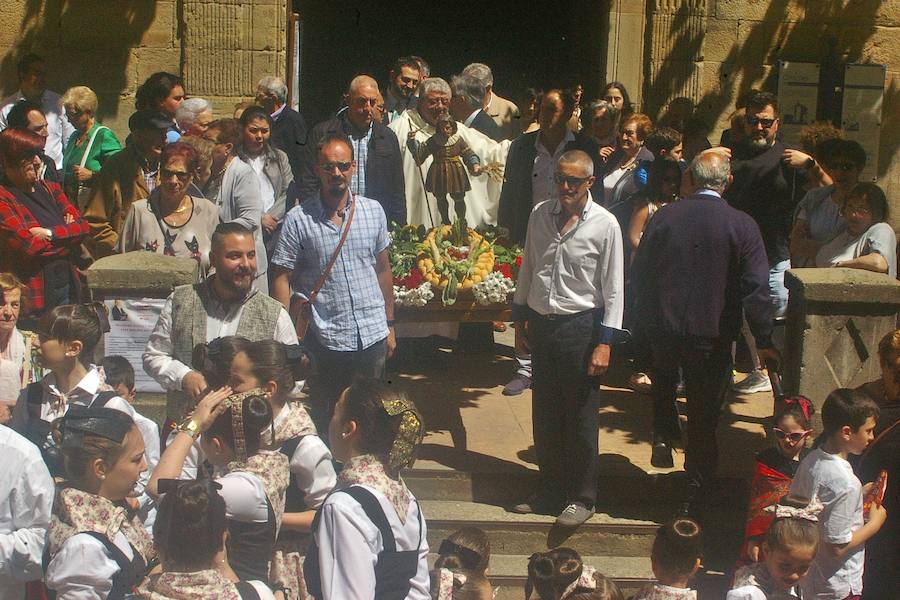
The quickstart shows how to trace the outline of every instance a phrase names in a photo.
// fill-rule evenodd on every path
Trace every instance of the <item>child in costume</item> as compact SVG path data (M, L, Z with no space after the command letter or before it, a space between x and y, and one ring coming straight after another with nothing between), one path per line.
M489 539L484 531L476 527L465 527L454 532L441 542L431 579L431 594L437 600L456 600L462 598L477 600L492 600L493 591L487 575L491 551Z
M697 600L697 592L690 588L690 581L699 569L702 557L701 542L701 530L698 523L688 518L678 518L659 528L652 547L651 564L657 583L645 586L632 600Z

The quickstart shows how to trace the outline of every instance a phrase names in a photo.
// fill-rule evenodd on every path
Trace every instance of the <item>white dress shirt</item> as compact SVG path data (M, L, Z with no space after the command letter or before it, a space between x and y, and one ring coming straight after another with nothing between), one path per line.
M329 449L318 435L305 435L300 440L293 454L288 461L291 474L295 476L297 488L303 493L306 506L310 509L317 509L336 485L336 475L332 460L332 455ZM273 420L273 426L276 430L283 421L287 419L291 411L284 407Z
M558 189L554 180L557 164L559 159L565 151L566 145L575 140L575 135L568 128L564 137L552 154L543 145L540 132L535 140L536 153L532 173L532 207L546 200L558 200Z
M4 461L4 468L0 470L0 599L19 600L25 596L25 581L40 579L42 558L55 490L53 482L37 447L8 427L0 425L0 453Z
M360 504L346 493L335 493L322 505L319 525L314 534L319 550L320 569L322 589L322 600L374 600L375 580L374 566L378 555L384 548L381 535L377 527L369 520ZM430 580L427 561L428 547L424 516L420 524L418 505L415 501L410 502L405 521L401 523L396 510L382 493L368 486L360 486L373 494L380 504L394 535L397 551L409 551L418 548L419 556L417 573L412 580L407 600L430 600Z
M172 318L172 295L170 295L163 306L158 322L149 338L143 354L143 366L145 371L166 390L175 391L181 390L183 377L191 371L191 367L174 358L171 334ZM224 303L213 300L209 305L206 327L206 341L209 342L217 338L236 334L246 298L242 303ZM282 308L277 319L274 335L275 340L288 345L298 344L296 331L287 312Z
M48 137L45 143L44 150L45 154L53 160L57 168L61 170L63 166L63 153L69 139L75 130L64 114L60 104L61 96L50 90L45 90L41 99L40 104L48 124ZM23 94L19 91L0 102L0 130L7 128L7 116L14 105L23 99Z
M558 200L545 201L534 208L529 219L524 254L514 298L514 319L524 319L526 305L541 315L566 315L597 308L603 308L601 343L610 343L622 325L624 298L624 276L622 235L617 221L611 213L594 202L589 194L580 219L567 233L560 235L557 222L562 209Z

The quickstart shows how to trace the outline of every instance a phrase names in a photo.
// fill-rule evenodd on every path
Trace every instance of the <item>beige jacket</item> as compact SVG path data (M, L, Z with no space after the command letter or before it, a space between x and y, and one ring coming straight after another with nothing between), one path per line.
M521 135L520 114L518 108L514 103L501 97L492 91L490 101L486 110L487 114L491 117L500 128L505 139L512 140Z

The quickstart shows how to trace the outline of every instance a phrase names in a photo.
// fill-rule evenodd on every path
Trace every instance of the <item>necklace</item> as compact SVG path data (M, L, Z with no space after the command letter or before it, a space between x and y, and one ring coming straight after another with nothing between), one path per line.
M182 202L179 206L179 207L174 210L173 210L171 214L180 214L188 210L189 206L190 206L190 202L186 203L183 200ZM190 200L190 196L186 196L187 199Z

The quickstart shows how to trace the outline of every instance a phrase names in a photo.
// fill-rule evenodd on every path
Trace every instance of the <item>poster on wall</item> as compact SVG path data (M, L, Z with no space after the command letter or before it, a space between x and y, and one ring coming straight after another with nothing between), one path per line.
M857 142L865 149L867 156L866 166L860 177L860 181L875 181L877 177L877 170L882 117L882 109L886 71L885 65L871 64L849 64L845 66L842 116L842 125L846 138Z
M780 119L780 131L786 145L800 148L800 132L803 127L816 120L818 96L819 73L820 69L818 64L789 61L779 61L778 95Z
M142 356L146 343L156 324L165 301L164 299L144 298L123 298L104 301L109 314L110 330L104 338L106 356L117 355L125 357L133 367L135 374L135 385L138 392L160 393L164 391L160 385L146 374L142 365Z

